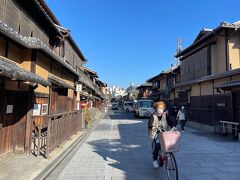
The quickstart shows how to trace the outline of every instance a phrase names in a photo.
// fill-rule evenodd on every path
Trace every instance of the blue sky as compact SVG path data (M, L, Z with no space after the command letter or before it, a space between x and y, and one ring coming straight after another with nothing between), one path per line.
M240 0L203 0L199 1L193 0L95 0L46 0L51 9L63 26L70 29L73 37L85 56L88 60L87 66L98 72L101 79L110 85L118 85L122 87L127 87L132 81L136 84L142 83L147 79L159 73L175 62L173 56L176 50L176 42L177 38L183 38L183 49L191 44L196 36L202 28L215 28L223 21L234 22L240 20L239 10L240 4Z

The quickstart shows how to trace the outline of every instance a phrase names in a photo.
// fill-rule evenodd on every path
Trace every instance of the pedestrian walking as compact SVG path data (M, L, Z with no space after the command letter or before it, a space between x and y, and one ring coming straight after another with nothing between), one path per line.
M184 132L184 129L186 121L186 111L184 106L182 106L180 110L178 112L176 120L178 121L179 119L180 123L182 132Z
M176 117L177 119L178 110L176 106L170 106L169 108L169 112L171 124L171 127L177 127L177 122Z
M163 159L162 161L161 158L159 163L158 160L158 155L161 149L160 144L160 142L155 140L154 137L157 132L157 128L159 127L164 130L166 131L171 130L171 126L169 122L170 122L168 111L166 108L166 104L164 102L160 101L160 102L155 103L153 107L154 109L154 113L150 116L148 124L148 128L151 140L152 146L153 162L153 166L154 168L158 168L160 162L160 166L164 165L163 164Z

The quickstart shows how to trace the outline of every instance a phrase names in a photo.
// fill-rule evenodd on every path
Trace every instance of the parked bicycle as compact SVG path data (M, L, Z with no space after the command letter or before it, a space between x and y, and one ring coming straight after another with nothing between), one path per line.
M168 180L178 180L178 168L175 156L174 157L174 152L178 152L180 147L180 133L176 130L178 129L174 128L170 131L164 131L163 129L159 128L157 128L157 131L154 137L154 140L155 138L156 142L160 142L161 148L161 152L159 152L159 158L160 166L163 167L165 166L167 174Z

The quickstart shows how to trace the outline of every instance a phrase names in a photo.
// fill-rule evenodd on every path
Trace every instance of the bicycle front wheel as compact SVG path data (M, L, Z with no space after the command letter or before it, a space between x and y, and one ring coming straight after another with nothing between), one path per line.
M167 153L167 158L165 166L166 168L168 180L178 180L178 170L177 163L175 157L173 153Z

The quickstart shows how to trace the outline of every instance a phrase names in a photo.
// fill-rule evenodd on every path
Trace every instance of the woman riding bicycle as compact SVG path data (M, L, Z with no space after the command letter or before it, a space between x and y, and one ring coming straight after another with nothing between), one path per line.
M158 128L161 128L163 131L167 131L171 130L172 126L172 124L170 121L169 115L167 109L166 110L166 105L164 102L160 101L161 102L156 102L153 107L154 109L154 113L150 116L148 124L148 130L149 128L150 137L152 142L153 166L154 168L158 168L160 166L158 165L163 166L163 159L162 161L161 157L158 163L158 158L159 152L161 149L160 142L154 138Z

